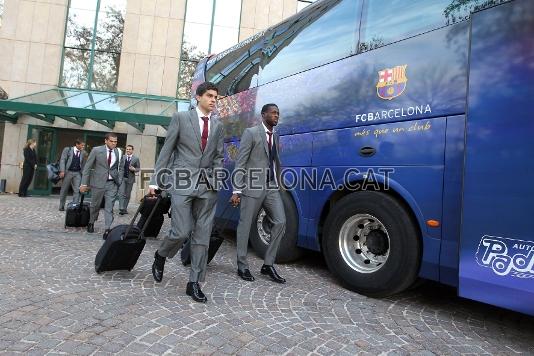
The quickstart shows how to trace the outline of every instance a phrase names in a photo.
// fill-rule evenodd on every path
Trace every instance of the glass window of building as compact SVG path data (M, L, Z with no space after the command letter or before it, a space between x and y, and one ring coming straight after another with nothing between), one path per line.
M65 38L65 44L60 85L66 87L107 91L116 91L117 85L123 34L126 5L126 0L70 0Z
M4 0L0 0L0 28L2 25L2 21L4 9Z
M316 0L298 0L297 3L297 12L298 12L305 8Z
M187 2L186 15L184 27L177 94L178 98L189 98L192 79L193 74L197 65L200 60L210 54L218 53L232 46L238 42L239 34L239 26L241 10L241 0L196 0Z

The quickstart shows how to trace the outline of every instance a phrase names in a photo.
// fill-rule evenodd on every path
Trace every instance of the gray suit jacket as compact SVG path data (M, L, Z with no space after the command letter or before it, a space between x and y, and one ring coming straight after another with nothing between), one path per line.
M92 149L86 162L83 170L81 184L84 185L89 185L95 188L104 188L109 174L118 186L121 184L122 178L122 169L120 163L119 149L115 148L114 150L115 156L119 158L115 160L114 164L110 167L108 167L107 158L107 145L102 145Z
M235 170L244 170L244 174L236 172L234 179L234 190L239 190L240 187L247 186L241 190L243 195L254 197L259 197L264 189L267 189L267 170L269 167L269 159L268 144L264 127L261 123L259 125L245 129L241 138L238 154L236 159ZM278 153L275 160L275 169L277 176L277 181L280 186L281 182L281 165ZM279 154L279 138L276 132L273 136L273 142ZM259 187L261 189L250 189L252 184Z
M74 156L74 148L72 147L65 147L62 152L59 163L60 163L60 171L62 172L66 172L70 166L72 162L72 160ZM80 158L80 163L82 171L83 171L87 156L87 152L85 151L81 151Z
M165 141L155 165L155 174L151 177L150 185L158 185L156 178L157 173L165 168L177 169L181 172L189 172L191 178L181 179L178 183L184 185L177 189L176 193L182 195L190 195L195 191L202 195L207 190L205 185L198 186L200 171L204 170L213 189L218 189L213 183L213 172L218 169L222 169L223 165L224 151L224 134L223 125L216 119L212 117L210 120L210 129L206 148L203 153L201 149L201 134L199 124L199 119L196 110L192 110L185 112L180 112L173 114L167 133Z
M128 178L124 178L124 167L127 155L125 154L121 156L121 161L120 163L123 174L122 173L123 178L121 179L126 179L127 184L128 183L132 183L132 185L135 181L135 179L136 173L140 171L140 161L138 157L134 155L132 155L130 166L135 168L135 172L129 171Z

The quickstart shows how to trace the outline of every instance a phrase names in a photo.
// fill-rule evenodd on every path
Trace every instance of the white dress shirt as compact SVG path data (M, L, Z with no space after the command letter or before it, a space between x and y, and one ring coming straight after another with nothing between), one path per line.
M117 150L119 153L119 157L116 157L115 153L115 149L112 149L111 154L111 161L109 167L113 166L118 159L120 160L120 150L117 149ZM106 160L109 154L109 147L106 146ZM108 175L108 179L112 179L112 176L110 175Z
M209 134L211 126L211 112L206 115L202 113L200 109L197 107L196 106L196 111L198 115L200 132L202 136L202 134L204 125L204 120L203 122L202 117L208 117L208 137L209 135Z

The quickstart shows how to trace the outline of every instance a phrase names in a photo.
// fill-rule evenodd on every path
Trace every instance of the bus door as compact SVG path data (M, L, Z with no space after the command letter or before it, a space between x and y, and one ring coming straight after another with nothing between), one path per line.
M517 0L474 14L472 18L468 107L465 160L459 271L459 295L528 314L534 315L534 219L534 122L532 114L532 93L534 78L534 2L527 0Z

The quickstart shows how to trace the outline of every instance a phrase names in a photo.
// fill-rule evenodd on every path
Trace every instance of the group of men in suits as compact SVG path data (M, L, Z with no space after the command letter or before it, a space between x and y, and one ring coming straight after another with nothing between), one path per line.
M117 147L117 134L108 132L105 137L105 144L92 149L89 156L84 149L86 144L78 138L73 147L65 147L62 152L60 160L60 176L63 180L60 193L60 203L59 210L64 212L66 199L70 187L72 187L74 203L80 201L80 194L91 190L91 196L90 219L86 231L94 233L94 223L98 218L103 199L105 204L104 210L105 228L104 236L108 234L114 219L113 208L115 201L119 199L119 214L126 214L136 173L140 170L140 159L133 154L135 148L131 145L127 145L125 155Z
M171 228L155 253L152 268L153 277L158 282L162 281L166 259L174 257L187 239L191 239L190 247L191 265L186 292L194 301L204 303L208 301L199 284L205 280L210 238L217 202L217 171L223 169L224 149L224 126L212 116L218 96L218 89L213 83L204 82L196 90L197 107L191 111L174 113L168 128L166 138L155 165L155 173L151 179L149 187L150 194L155 195L157 190L164 187L161 172L173 172L175 185L166 188L171 198ZM251 226L261 207L265 209L273 224L270 241L260 273L268 276L277 283L287 282L277 272L274 267L277 251L285 232L285 214L280 192L282 186L278 136L272 131L278 123L280 113L276 104L265 104L261 111L262 120L259 124L244 131L236 161L235 169L243 174L235 175L233 192L229 203L236 207L241 204L241 212L237 232L237 275L245 281L254 281L247 259L248 240ZM83 158L84 143L78 140L75 146L64 148L61 160L61 172L64 180L60 200L60 211L64 208L65 196L69 183L75 192L75 201L79 199L76 187L83 193L91 189L92 199L88 232L94 232L94 223L98 217L101 201L105 199L105 235L109 233L113 219L113 202L118 193L120 197L120 212L125 213L131 189L140 166L139 159L133 155L133 146L128 146L123 157L117 147L117 135L109 132L105 138L105 145L93 148L87 159Z
M156 190L162 186L160 172L174 169L175 181L181 183L167 189L171 197L171 229L156 251L152 268L153 277L158 282L162 281L166 258L173 258L187 239L190 238L191 267L185 293L195 301L205 303L207 298L199 286L205 279L209 244L216 207L218 185L216 181L216 172L223 167L224 152L223 147L224 136L223 125L211 115L216 105L218 90L214 84L206 82L198 86L196 93L197 106L193 111L174 113L170 123L165 141L155 166L155 173L151 179L149 187L151 194L155 194ZM244 173L234 186L247 188L241 190L235 189L230 202L235 208L241 203L241 213L237 233L237 275L247 281L253 281L254 277L250 271L247 261L247 251L249 234L252 222L262 205L273 221L270 244L260 273L267 275L275 282L285 283L285 279L279 276L274 267L274 263L280 241L285 231L285 215L280 193L281 181L280 176L279 145L278 138L273 131L279 120L279 108L274 104L265 104L261 110L262 122L254 127L246 129L243 134L236 162L236 169L241 169ZM261 171L259 180L247 173L252 170ZM259 185L253 186L249 184L251 180L260 181ZM186 179L189 184L183 184ZM186 171L186 175L180 175Z

